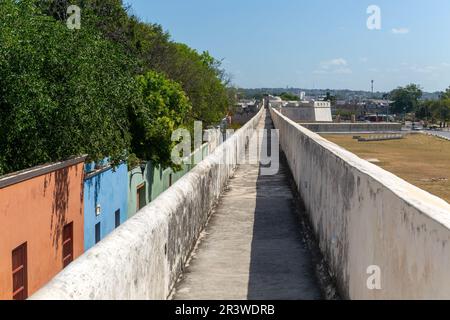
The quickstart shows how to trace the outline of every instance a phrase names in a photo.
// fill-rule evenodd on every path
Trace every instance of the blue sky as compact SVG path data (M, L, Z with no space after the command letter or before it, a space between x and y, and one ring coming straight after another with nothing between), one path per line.
M375 90L386 91L412 82L420 84L427 91L442 90L450 86L450 8L450 1L445 0L278 0L123 0L132 6L132 12L145 21L160 24L171 33L173 40L183 42L200 51L207 50L215 57L224 60L224 66L233 77L234 84L243 87L290 87L370 90L370 80L375 80ZM367 25L367 9L369 5L377 5L381 10L381 30L368 30Z

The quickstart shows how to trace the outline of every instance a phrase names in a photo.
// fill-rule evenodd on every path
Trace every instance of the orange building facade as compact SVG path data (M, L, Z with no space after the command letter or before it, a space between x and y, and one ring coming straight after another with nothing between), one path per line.
M0 177L0 299L5 300L15 299L19 300L26 299L52 279L59 272L84 252L84 217L83 206L84 158L76 158L64 162L46 165Z

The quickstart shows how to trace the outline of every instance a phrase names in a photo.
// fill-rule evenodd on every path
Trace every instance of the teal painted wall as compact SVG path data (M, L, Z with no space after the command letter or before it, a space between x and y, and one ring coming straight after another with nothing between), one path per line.
M180 179L187 173L195 167L195 165L188 164L183 166L181 171L174 173L172 169L162 169L158 166L154 166L151 162L147 162L145 170L143 175L141 168L137 167L128 172L128 217L131 217L137 213L137 190L140 185L145 184L145 203L148 204L155 199L166 190L172 185ZM195 155L199 153L201 154L201 159L205 159L210 153L208 144L204 144L202 147L190 156L192 160L191 163L194 163Z

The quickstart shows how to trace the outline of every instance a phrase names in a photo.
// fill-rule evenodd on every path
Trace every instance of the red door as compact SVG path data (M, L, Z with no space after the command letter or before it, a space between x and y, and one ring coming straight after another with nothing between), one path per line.
M28 298L27 267L27 243L25 243L12 251L12 267L13 289L13 300L24 300Z
M135 211L138 211L145 207L146 205L146 187L145 182L137 187L137 210Z
M65 226L63 230L63 268L67 267L73 260L73 223L70 223Z

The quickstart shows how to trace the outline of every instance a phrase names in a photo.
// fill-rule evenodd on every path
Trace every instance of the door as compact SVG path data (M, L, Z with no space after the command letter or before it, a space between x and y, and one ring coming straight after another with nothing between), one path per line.
M99 243L101 240L101 224L100 222L95 225L95 244Z
M115 228L118 228L120 226L121 222L120 209L116 211L115 214Z
M146 187L145 183L137 187L137 212L146 206Z
M63 268L67 267L73 260L73 223L70 223L65 226L64 225L63 234Z
M28 293L27 270L27 243L25 243L12 251L12 267L13 289L13 300L24 300L28 298Z

